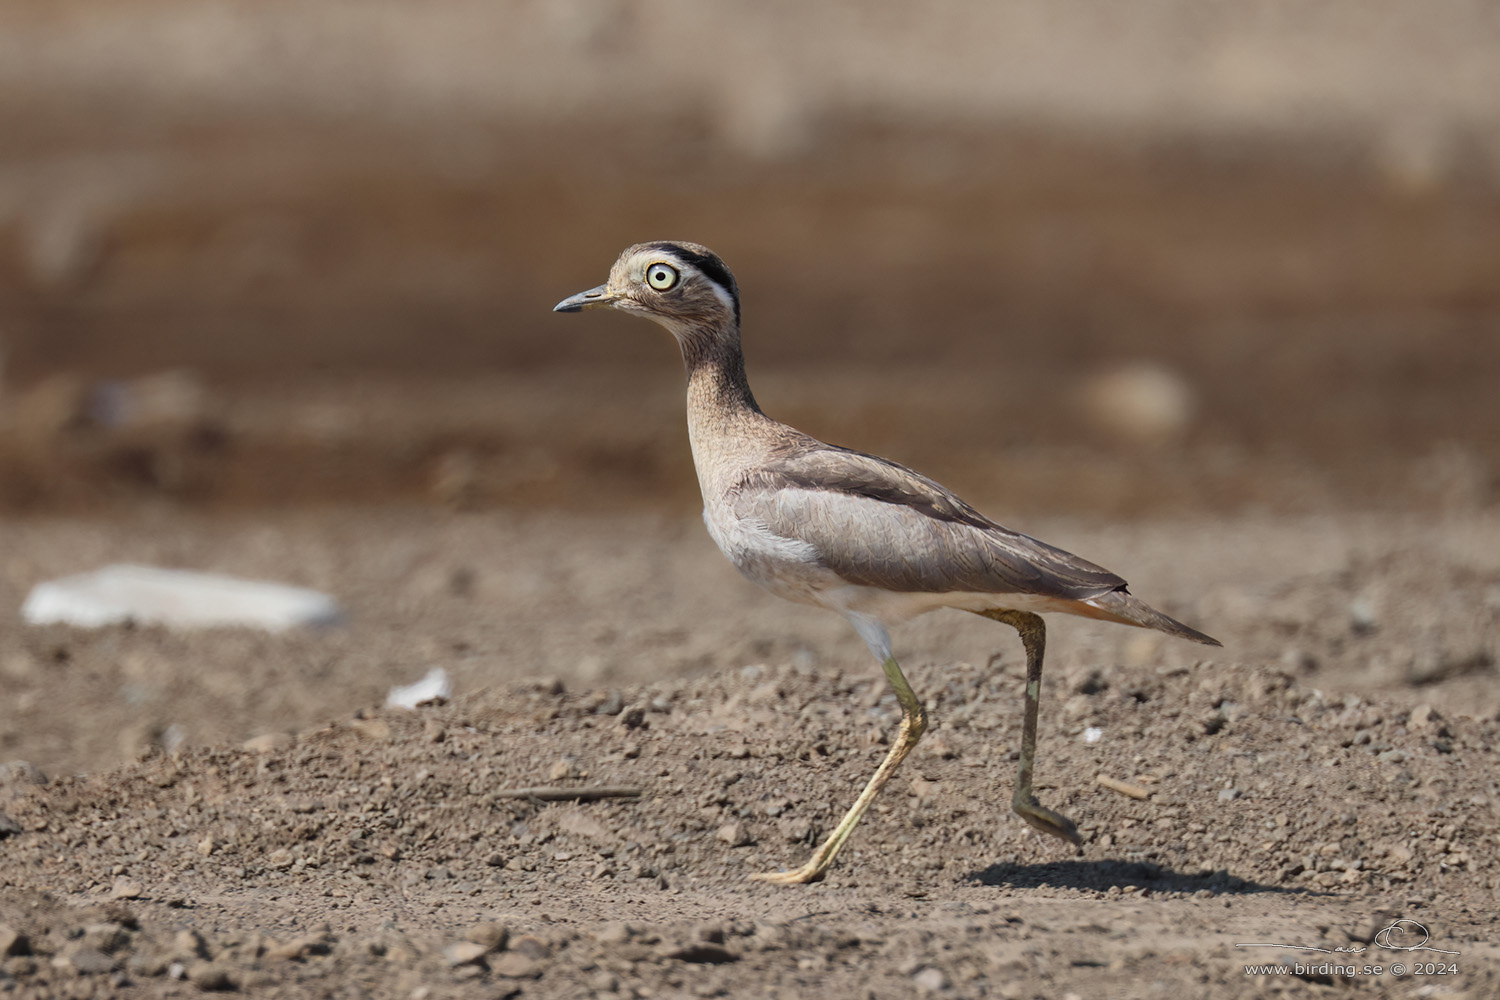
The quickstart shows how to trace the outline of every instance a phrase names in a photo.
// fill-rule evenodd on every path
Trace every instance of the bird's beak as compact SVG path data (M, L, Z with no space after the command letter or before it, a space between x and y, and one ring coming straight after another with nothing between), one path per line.
M579 312L587 309L609 307L616 301L617 296L609 292L607 284L574 295L557 304L554 308L554 312L566 313Z

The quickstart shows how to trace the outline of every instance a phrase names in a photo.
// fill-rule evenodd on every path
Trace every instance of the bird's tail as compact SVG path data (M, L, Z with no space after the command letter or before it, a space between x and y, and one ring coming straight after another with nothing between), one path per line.
M1164 614L1122 589L1109 592L1082 602L1101 612L1100 616L1118 622L1156 630L1178 637L1213 646L1222 646L1219 641Z

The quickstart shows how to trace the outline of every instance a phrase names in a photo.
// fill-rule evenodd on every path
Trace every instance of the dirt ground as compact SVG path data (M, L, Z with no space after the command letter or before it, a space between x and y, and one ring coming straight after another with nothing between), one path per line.
M903 627L897 645L937 724L821 885L785 889L745 881L748 873L797 864L838 817L885 750L898 713L875 664L837 617L782 604L736 577L691 516L339 509L229 517L144 508L110 520L24 518L8 524L0 656L10 706L3 717L5 772L0 985L17 996L181 996L218 988L271 996L1241 996L1284 995L1493 996L1497 986L1496 853L1500 790L1493 646L1500 615L1500 517L1403 515L1192 517L1174 521L1043 520L1023 526L1128 573L1134 589L1224 640L1221 652L1098 623L1054 621L1041 723L1041 797L1078 820L1087 842L1078 857L1032 835L1008 810L1019 729L1020 653L1013 635L977 618L944 612ZM181 636L156 628L23 628L16 611L30 581L116 560L188 565L323 587L346 604L347 623L325 631L272 637L233 630ZM413 711L381 708L385 691L438 664L455 678L454 701ZM506 791L621 787L638 797L550 802ZM1095 783L1100 775L1141 787L1140 801ZM1384 967L1346 976L1326 964Z

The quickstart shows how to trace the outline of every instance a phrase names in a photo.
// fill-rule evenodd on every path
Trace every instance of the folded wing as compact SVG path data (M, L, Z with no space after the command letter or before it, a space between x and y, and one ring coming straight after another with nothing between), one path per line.
M1072 554L991 521L941 485L902 466L877 457L806 440L754 470L732 494L737 515L763 523L775 535L807 542L816 550L821 564L850 583L908 592L1023 593L1081 601L1125 588L1125 580Z

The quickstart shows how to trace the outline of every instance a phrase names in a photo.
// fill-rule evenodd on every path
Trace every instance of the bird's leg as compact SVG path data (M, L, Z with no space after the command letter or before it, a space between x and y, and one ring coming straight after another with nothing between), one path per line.
M983 616L1013 626L1021 637L1027 660L1027 672L1022 736L1017 783L1013 797L1013 810L1036 830L1081 845L1081 838L1073 821L1039 804L1033 793L1032 786L1041 677L1045 643L1045 625L1042 618L1034 613L1005 609L977 612Z
M920 739L927 726L926 713L911 688L894 657L887 655L883 663L883 669L898 698L902 709L902 717L896 740L891 749L863 791L832 833L802 868L791 871L754 874L752 879L783 884L798 884L821 880L865 812L901 762Z

